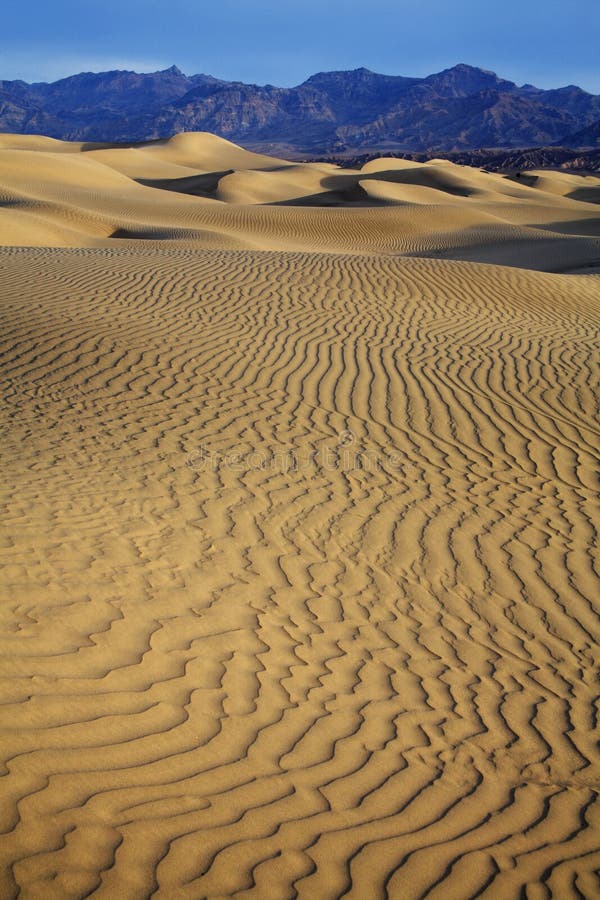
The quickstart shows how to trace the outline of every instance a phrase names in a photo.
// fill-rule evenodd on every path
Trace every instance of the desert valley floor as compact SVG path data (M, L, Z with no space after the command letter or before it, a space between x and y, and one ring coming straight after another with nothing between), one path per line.
M1 651L0 896L4 898L295 898L590 898L600 896L598 472L598 345L600 318L600 177L541 171L507 177L440 161L375 160L358 171L257 156L208 134L189 134L135 148L70 143L0 134L0 286L2 330L3 450Z

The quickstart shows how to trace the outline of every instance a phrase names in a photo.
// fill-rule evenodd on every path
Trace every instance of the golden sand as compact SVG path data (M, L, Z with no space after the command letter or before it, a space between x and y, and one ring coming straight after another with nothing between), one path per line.
M4 483L2 538L0 896L4 898L338 898L591 898L599 895L600 827L598 731L598 335L600 296L600 179L544 171L513 179L441 162L373 161L359 171L259 157L209 135L188 134L139 148L87 147L43 138L0 135L0 238Z

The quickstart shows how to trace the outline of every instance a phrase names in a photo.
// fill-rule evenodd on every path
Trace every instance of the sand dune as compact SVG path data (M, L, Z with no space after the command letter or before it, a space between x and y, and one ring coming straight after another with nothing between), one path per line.
M130 147L72 144L34 136L0 135L0 242L12 246L26 245L29 228L33 245L110 247L118 240L169 241L171 246L284 250L361 254L425 256L517 265L552 271L570 271L596 265L600 252L600 216L595 199L600 188L600 179L560 173L533 174L520 181L438 160L425 164L385 159L370 162L360 170L341 170L329 164L294 164L249 152L211 134L182 134L168 140Z
M598 340L600 280L596 274L555 274L579 268L594 272L599 262L597 179L546 172L532 185L436 161L422 166L381 159L356 172L261 158L210 136L190 135L144 147L98 148L2 135L0 139L0 296L5 490L2 516L0 894L3 898L223 898L597 897L600 888L598 700Z

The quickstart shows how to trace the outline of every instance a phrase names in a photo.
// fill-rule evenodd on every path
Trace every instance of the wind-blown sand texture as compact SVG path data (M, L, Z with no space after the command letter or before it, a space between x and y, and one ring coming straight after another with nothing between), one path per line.
M89 148L38 138L0 135L0 277L4 411L3 598L0 608L2 727L1 828L2 898L356 898L589 898L599 896L600 828L598 729L598 372L600 179L546 172L508 178L441 162L376 161L358 172L261 158L209 135L187 135L139 148Z

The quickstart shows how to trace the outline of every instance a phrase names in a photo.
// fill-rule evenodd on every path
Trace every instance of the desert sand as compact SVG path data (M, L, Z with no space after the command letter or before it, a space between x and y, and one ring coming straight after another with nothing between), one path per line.
M0 135L0 291L2 324L3 454L1 651L0 897L4 898L356 898L590 898L599 896L600 830L598 723L598 342L600 318L600 177L541 171L507 177L436 160L423 164L381 158L356 171L258 156L210 135L188 134L139 147L68 144L46 138Z

